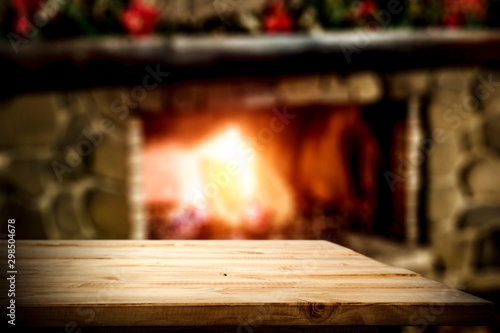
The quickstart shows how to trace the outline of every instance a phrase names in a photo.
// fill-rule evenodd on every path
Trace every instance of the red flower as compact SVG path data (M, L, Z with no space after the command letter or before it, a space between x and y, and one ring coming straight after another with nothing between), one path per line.
M32 25L28 17L32 16L39 8L42 2L41 0L12 0L11 3L17 16L13 24L13 29L16 34L25 34L25 35L29 33L29 29L31 29Z
M155 26L158 21L159 17L159 12L157 8L153 6L148 6L141 1L143 0L133 0L129 6L121 15L121 22L124 28L130 35L137 36L150 35L153 31Z
M263 27L264 31L269 32L286 32L291 31L292 25L292 21L290 17L286 11L283 1L274 1L269 7L264 15L263 22Z
M354 15L355 19L363 19L368 20L372 18L372 13L376 11L377 10L377 6L374 0L364 0L360 2L355 10Z
M451 27L458 27L462 26L466 24L468 19L473 19L481 21L485 19L487 13L486 8L486 4L485 0L443 0L444 12L443 17L443 21L446 26Z
M28 35L32 26L31 22L30 22L26 16L20 16L15 20L14 25L14 32L19 35Z
M17 12L20 13L26 13L30 11L36 11L40 6L42 1L40 0L11 0L12 5Z

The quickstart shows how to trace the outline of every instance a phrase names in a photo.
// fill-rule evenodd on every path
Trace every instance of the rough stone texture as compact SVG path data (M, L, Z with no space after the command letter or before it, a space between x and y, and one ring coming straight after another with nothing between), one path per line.
M92 157L91 169L97 174L107 177L119 179L125 181L125 175L126 147L124 138L125 136L125 130L118 128L109 134L105 134L101 143L94 148L94 152L91 157Z
M441 189L432 189L427 192L427 203L426 201L427 209L427 217L432 221L438 221L447 217L451 215L455 211L458 200L459 192L454 188L443 188Z
M465 129L465 130L458 133L457 134L457 141L459 149L462 153L470 153L472 150L474 146L476 140L475 139L475 135L471 129Z
M461 245L460 241L456 239L453 234L453 229L450 228L450 226L439 226L440 222L445 222L444 221L434 221L439 225L434 226L434 233L432 236L432 247L435 253L443 260L443 264L446 269L453 269L460 266L463 259L467 254L466 251L467 249L459 245Z
M10 180L13 184L27 193L32 195L36 195L42 193L44 188L44 179L46 176L43 171L42 163L38 161L24 161L21 160L17 161L13 161L10 166L10 170L8 176Z
M108 87L104 88L100 87L98 88L90 88L90 93L100 112L104 114L111 111L111 104L122 95L120 94L126 90L122 87Z
M500 113L500 71L483 71L479 73L475 81L474 93L481 101L487 113L496 114Z
M8 153L0 153L0 175L2 176L9 171L9 169L11 165L11 158Z
M57 122L57 105L54 94L50 93L44 94L34 94L17 96L10 100L3 102L0 107L0 145L6 147L14 145L17 146L39 146L53 143L56 138Z
M460 287L466 285L473 290L498 290L499 283L489 283L500 278L498 274L500 252L498 236L500 228L500 150L500 90L500 86L491 85L485 86L484 81L500 82L500 72L482 71L472 68L444 68L430 72L431 82L428 92L429 102L426 112L429 133L436 129L443 129L449 139L443 143L436 144L427 164L426 203L426 213L429 231L430 246L441 262L440 274L435 276L442 282Z
M473 118L475 111L467 102L466 95L461 95L453 98L440 99L436 98L432 100L428 107L427 112L430 124L434 128L450 129L455 131L460 130L466 127L468 122Z
M398 100L402 100L406 99L415 94L418 95L423 95L427 93L430 81L429 72L428 70L413 70L411 71L406 71L393 74L389 76L390 90L389 92L391 97Z
M346 79L349 92L350 102L356 104L369 104L377 102L382 96L382 84L380 76L376 72L365 71L367 72L362 72L350 74Z
M83 139L82 130L90 128L90 121L88 116L83 114L77 114L79 113L70 115L70 120L69 118L64 130L63 131L64 135L61 141L61 147L64 151L68 145L74 148L79 141Z
M319 101L322 97L320 86L320 80L319 75L304 75L300 76L282 77L279 82L278 89L281 97L286 105L301 106L306 105L315 101ZM342 90L347 90L344 86ZM344 96L348 96L346 92Z
M500 223L500 205L495 206L481 206L476 208L472 208L464 213L458 220L457 226L460 228L464 228L479 227L489 224Z
M271 80L260 78L251 78L243 80L219 79L210 81L202 80L193 80L166 87L159 87L148 94L147 98L139 104L138 110L154 113L165 111L173 112L179 114L185 114L199 110L204 110L236 112L253 111L257 109L272 109L278 103L283 103L289 107L298 107L316 104L336 104L345 105L349 104L364 105L374 103L381 99L383 92L382 84L379 74L368 71L364 71L342 76L330 73L291 75L284 75ZM123 108L123 104L117 103L118 108ZM104 97L93 94L100 99Z
M201 110L236 112L252 111L263 108L268 109L273 108L277 102L278 93L276 90L280 88L281 83L289 80L276 79L277 83L273 81L260 78L251 78L243 80L235 81L234 79L200 80L195 80L184 82L180 82L174 85L159 87L153 91L148 96L144 101L140 103L140 110L152 113L157 113L166 111L178 114L187 114ZM307 83L309 79L306 75L299 79L293 78L291 81L293 89L298 84ZM308 92L299 91L300 96L289 101L288 106L295 105L294 101L305 97L310 98Z
M31 238L39 239L50 238L127 238L127 231L102 228L99 224L105 213L93 212L99 220L93 222L86 206L84 195L88 189L112 190L124 197L125 187L124 155L125 151L125 133L118 120L116 124L116 132L103 136L102 142L92 142L90 154L82 156L78 149L82 141L93 141L84 135L86 130L90 132L98 126L100 120L108 115L104 112L112 113L109 106L114 97L112 93L123 91L118 89L105 89L94 96L87 90L68 92L23 94L1 103L0 110L0 181L3 190L0 196L0 214L3 222L12 217L20 222L16 234L16 239ZM126 205L120 205L118 215L126 215L127 209Z
M66 238L73 238L77 235L80 230L75 212L73 200L71 196L67 194L63 194L55 201L54 209L56 224L60 231L64 234Z
M499 114L485 123L484 128L485 141L487 145L493 149L498 153L500 153L500 114Z
M477 77L479 71L475 68L442 68L444 69L437 70L433 72L436 87L441 88L441 90L446 90L456 92L458 93L463 92L469 92L471 87L474 84L473 79Z
M127 211L127 204L125 196L122 194L117 194L109 192L97 192L93 193L89 193L88 202L88 210L98 231L99 231L102 238L127 238L129 233L129 229Z
M447 138L446 141L434 144L432 149L428 157L428 171L433 175L440 175L438 176L448 175L450 171L454 169L458 161L459 156L458 143L455 137L452 132L447 131L446 134Z
M500 267L500 223L496 223L498 224L487 234L482 235L482 237L478 238L475 243L476 247L476 254L474 260L475 267L479 270L487 270L493 267Z
M500 114L500 96L491 96L493 97L489 98L483 102L484 108L486 113L491 116Z
M473 196L477 199L489 202L500 202L500 179L499 175L500 165L500 159L496 159L494 160L483 160L473 165L468 172L466 177L468 185L470 188Z
M285 77L281 77L278 81L277 92L283 101L287 106L301 106L313 104L329 103L344 104L354 104L363 105L377 102L382 96L382 84L380 76L376 73L368 71L349 74L345 77L341 77L333 74L322 74L300 75Z
M70 184L70 182L86 177L89 172L88 163L88 159L79 157L73 150L66 150L67 145L63 148L58 148L53 154L50 159L50 163L48 177L51 180L63 184Z
M349 99L349 89L345 86L344 82L340 76L335 74L326 74L319 77L319 89L321 93L321 97L325 102L336 103L341 103Z

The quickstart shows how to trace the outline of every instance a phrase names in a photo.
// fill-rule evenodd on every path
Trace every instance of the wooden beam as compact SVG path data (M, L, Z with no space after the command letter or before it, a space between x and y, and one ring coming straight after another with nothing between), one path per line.
M498 66L500 62L500 34L495 31L425 31L335 32L318 35L277 35L251 36L229 35L224 37L202 36L164 38L160 37L138 40L116 38L57 40L40 42L32 41L20 46L17 53L10 43L0 43L0 70L4 83L4 96L24 91L55 89L73 89L104 85L141 85L148 66L170 72L170 77L164 83L195 79L244 76L272 77L283 74L323 72L334 72L343 73L366 69L385 72L406 69L433 67L447 65L467 65Z

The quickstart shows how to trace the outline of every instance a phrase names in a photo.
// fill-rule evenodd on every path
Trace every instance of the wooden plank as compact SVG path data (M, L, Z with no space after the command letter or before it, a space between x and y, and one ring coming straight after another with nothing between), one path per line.
M322 325L414 325L456 325L487 324L492 312L492 303L422 277L405 269L388 266L343 247L324 241L230 241L17 241L16 307L19 325L34 326L64 326L70 321L79 326L152 326L241 325L259 326Z

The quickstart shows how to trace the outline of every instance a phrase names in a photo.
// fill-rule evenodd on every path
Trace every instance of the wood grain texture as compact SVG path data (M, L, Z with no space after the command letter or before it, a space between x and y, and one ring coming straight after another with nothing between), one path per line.
M68 323L84 326L145 326L248 325L252 326L303 325L485 325L491 316L492 303L427 279L405 269L388 266L341 246L325 241L229 241L17 241L16 246L16 300L18 324L32 326L64 326Z

